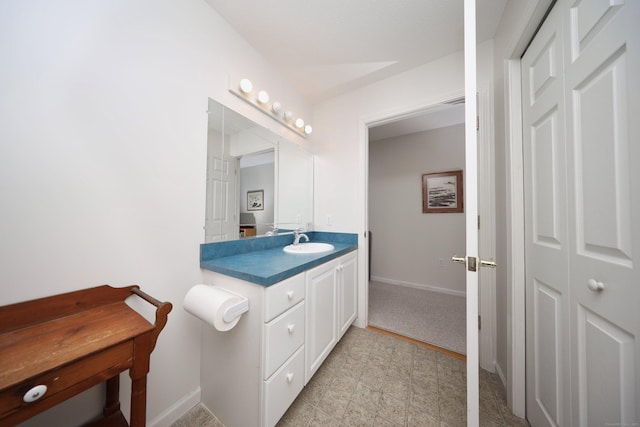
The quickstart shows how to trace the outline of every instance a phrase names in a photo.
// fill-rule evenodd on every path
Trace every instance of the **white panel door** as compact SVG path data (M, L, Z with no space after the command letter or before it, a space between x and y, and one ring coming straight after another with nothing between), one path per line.
M560 0L551 12L522 59L525 190L527 325L527 416L533 427L549 425L585 426L640 425L640 270L638 266L640 249L640 122L640 0Z
M640 266L640 136L639 80L640 76L640 0L571 0L562 3L565 34L565 85L568 155L569 218L572 225L569 229L571 296L571 334L572 356L571 375L573 424L577 426L640 425Z
M466 339L467 423L469 427L479 426L479 345L478 322L478 287L479 283L477 270L483 263L478 257L478 193L477 189L478 175L478 157L477 153L478 139L476 124L477 114L477 72L476 59L477 55L476 32L476 0L464 0L464 53L465 95L465 175L464 193L466 264L466 325L467 335Z
M237 196L237 177L238 159L229 154L229 137L223 134L219 135L209 132L207 167L205 231L205 242L223 241L237 238L239 234L239 223L237 219L239 208Z
M525 185L525 228L526 280L527 416L532 426L547 426L570 425L567 407L569 400L569 313L566 179L565 174L566 167L563 88L563 50L560 8L554 7L537 34L522 59L523 146Z

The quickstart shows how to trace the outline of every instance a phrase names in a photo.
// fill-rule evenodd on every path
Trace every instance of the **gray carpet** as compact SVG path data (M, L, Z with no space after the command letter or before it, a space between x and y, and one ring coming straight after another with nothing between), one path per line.
M420 289L377 282L369 282L369 325L405 336L466 355L466 301L464 297L456 296Z

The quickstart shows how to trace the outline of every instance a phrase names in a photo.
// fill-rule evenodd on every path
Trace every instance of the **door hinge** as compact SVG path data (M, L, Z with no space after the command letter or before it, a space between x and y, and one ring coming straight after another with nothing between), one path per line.
M477 220L477 226L479 230L480 228L480 215L478 215Z
M479 314L478 319L478 329L481 330L481 317Z
M479 131L479 116L477 116L476 119L476 130Z

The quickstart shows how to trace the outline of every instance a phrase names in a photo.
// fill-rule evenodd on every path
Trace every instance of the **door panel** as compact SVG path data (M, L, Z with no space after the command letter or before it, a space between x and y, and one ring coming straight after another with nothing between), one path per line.
M568 176L569 200L569 218L574 227L569 228L571 293L571 318L576 320L571 324L572 350L572 409L575 425L588 426L615 425L633 425L640 422L640 273L638 266L640 249L640 175L638 171L640 131L637 122L640 112L638 105L640 66L640 1L602 0L564 2L565 27L568 33L566 48L571 47L571 55L565 62L565 97L567 101Z
M578 306L578 347L576 352L578 360L578 381L582 389L580 393L579 412L580 425L601 426L616 424L613 420L624 420L621 425L630 425L634 417L634 409L637 403L634 399L634 364L635 360L634 337L630 334L600 316L581 306Z
M560 425L575 426L636 425L640 422L640 271L637 264L640 251L640 143L640 124L632 119L640 116L640 1L618 0L559 0L522 58L526 249L527 335L527 416L532 426Z
M534 359L536 364L534 385L535 395L535 401L547 420L549 425L560 425L560 419L562 403L561 394L562 390L561 381L562 364L560 358L562 343L562 313L561 309L562 301L562 295L554 291L553 287L548 286L536 280L534 298L534 318L535 325L534 330L535 350Z
M565 409L569 399L569 354L568 331L569 315L568 287L569 283L567 267L568 255L567 230L566 166L563 85L563 50L560 11L556 6L550 13L522 59L523 138L525 199L525 252L527 256L525 270L526 286L527 416L532 426L548 426L569 425L569 412Z

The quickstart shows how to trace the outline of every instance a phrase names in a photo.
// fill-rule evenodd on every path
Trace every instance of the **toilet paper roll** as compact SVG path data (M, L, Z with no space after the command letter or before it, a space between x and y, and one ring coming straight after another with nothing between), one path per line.
M184 303L185 310L220 331L227 331L233 328L239 321L242 313L248 309L248 299L225 289L215 286L200 284L192 287L185 296Z

